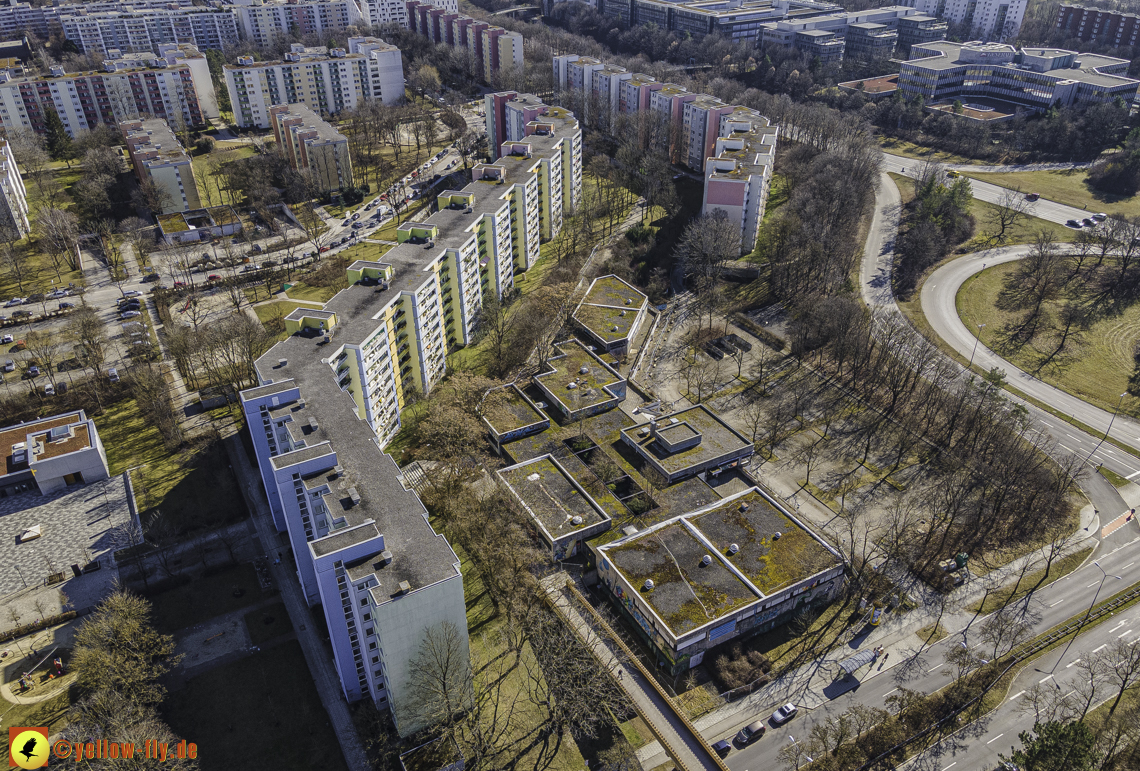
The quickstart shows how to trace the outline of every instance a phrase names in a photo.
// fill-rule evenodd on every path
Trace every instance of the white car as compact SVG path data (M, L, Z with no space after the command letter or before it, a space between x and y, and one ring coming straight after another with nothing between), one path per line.
M129 290L122 293L126 297L142 297L142 292L135 290Z
M10 334L4 334L0 339L0 344L9 344L14 342L14 337Z
M791 703L788 703L778 708L772 715L771 719L774 725L778 725L788 721L798 713L798 707Z
M24 298L12 298L4 304L4 307L13 307L21 305L25 302Z
M45 395L51 396L55 395L55 387L50 383L44 386L43 391Z
M132 310L133 311L126 311L120 314L120 319L125 319L136 318L141 316L141 312Z
M59 299L67 296L67 291L61 289L59 290L55 290L47 294L47 299Z

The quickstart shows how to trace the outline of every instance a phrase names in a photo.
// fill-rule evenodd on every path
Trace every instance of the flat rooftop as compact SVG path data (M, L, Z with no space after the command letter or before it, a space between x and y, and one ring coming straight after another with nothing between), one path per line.
M597 337L609 343L627 338L639 314L648 304L648 298L641 292L617 276L611 275L596 278L574 314L574 319Z
M70 426L75 427L70 437L53 443L44 443L44 447L33 455L32 460L41 460L88 448L91 444L86 424L88 420L82 411L76 411L0 429L0 454L4 459L5 465L0 477L29 469L29 457L25 452L20 459L16 457L15 446L27 442L30 437L34 446L43 443L43 439L54 429Z
M512 384L506 387L489 391L485 397L480 408L481 415L486 419L496 433L503 434L549 420L547 416L539 411L516 385Z
M561 403L567 412L579 410L614 399L614 395L602 389L621 382L622 378L577 339L558 343L556 347L560 354L547 360L550 370L535 376Z
M648 423L624 429L621 433L637 446L639 452L652 458L671 474L679 473L687 469L733 453L746 451L752 449L752 444L704 405L696 406L661 417L657 422L659 432L668 430L671 425L683 423L702 435L700 443L690 448L671 453L653 436ZM670 441L674 441L672 437L667 437Z
M604 554L626 578L677 637L735 611L757 600L757 595L695 536L687 523L679 519L607 549ZM653 589L645 590L646 580L653 580ZM711 557L708 565L701 564L705 555Z
M589 496L551 456L547 455L498 471L500 476L535 521L539 523L552 541L594 525L606 522L610 519Z

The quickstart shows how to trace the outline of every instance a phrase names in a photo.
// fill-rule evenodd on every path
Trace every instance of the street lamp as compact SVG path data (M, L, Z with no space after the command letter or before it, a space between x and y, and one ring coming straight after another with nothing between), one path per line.
M789 739L798 750L801 746L795 739L793 735L789 735ZM809 763L814 762L812 758L805 752L804 756ZM799 764L797 759L797 769Z
M985 328L987 324L978 324L979 331L976 337L975 342L968 366L968 369L972 368L972 365L980 339L981 329Z
M1093 565L1102 572L1102 577L1085 616L1080 622L1076 631L1069 640L1062 654L1055 663L1050 673L1054 671L1061 660L1063 660L1072 643L1073 639L1080 634L1081 630L1091 615L1094 606L1105 581L1110 576L1118 580L1123 580L1123 576L1109 574L1100 566L1098 561L1094 561Z
M1127 394L1127 392L1121 394L1113 414L1104 435L1085 459L1085 463L1088 463L1096 452L1107 438L1111 429L1113 423L1119 411L1123 399Z

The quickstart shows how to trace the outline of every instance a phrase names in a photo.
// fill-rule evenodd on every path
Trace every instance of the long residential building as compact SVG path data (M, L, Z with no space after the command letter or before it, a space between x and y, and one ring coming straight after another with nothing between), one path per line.
M155 9L164 10L174 9L195 12L200 10L193 7L193 0L130 0L124 3L113 0L103 0L95 2L57 5L34 6L28 3L10 2L0 7L0 34L6 39L17 39L30 32L44 40L61 31L60 17L66 15L113 12L137 13Z
M962 34L985 41L1002 41L1015 38L1020 30L1028 0L895 0L900 5L913 8L924 14L941 18L963 30Z
M763 24L787 18L802 18L842 11L842 5L814 0L698 0L694 2L675 2L671 0L599 0L599 9L603 14L617 18L630 25L654 25L658 28L696 36L716 34L737 42L755 41L759 39Z
M1117 11L1112 11L1077 5L1060 5L1055 27L1070 37L1077 38L1085 42L1099 42L1115 46L1135 46L1140 44L1140 14Z
M17 234L21 238L27 236L30 231L25 187L10 146L6 140L0 140L0 230Z
M662 83L640 73L633 73L590 57L569 54L552 57L555 90L565 101L585 109L585 120L605 130L643 131L643 142L657 141L670 144L662 148L673 161L705 174L703 213L723 212L739 225L742 254L753 251L768 197L778 133L767 118L748 108L726 104L711 95L693 93L676 84ZM497 130L491 120L493 103L487 97L488 133L494 137ZM650 123L656 123L669 130L650 131Z
M124 121L119 124L136 175L140 183L151 182L164 193L166 199L161 209L153 214L165 214L202 208L191 160L165 121L158 119Z
M387 104L395 104L404 94L402 57L398 48L372 36L348 39L349 49L308 48L294 43L282 61L255 61L249 57L240 57L236 65L225 65L224 73L237 126L271 127L269 108L276 105L303 103L318 114L335 114L347 109L352 109L365 100L375 99Z
M281 38L288 38L298 35L342 32L353 26L362 25L365 19L356 0L268 0L239 0L234 10L239 20L243 38L262 46L269 46Z
M58 22L64 37L72 42L84 53L107 55L114 50L126 53L158 52L161 45L190 43L200 49L221 49L239 43L238 27L234 14L227 10L203 8L176 8L132 9L129 4L123 10L90 12L81 6L63 6ZM68 8L76 9L69 13Z
M347 138L304 104L272 106L269 110L276 141L288 159L292 168L309 172L322 192L354 188L354 179Z
M406 24L409 29L437 44L445 44L468 52L473 73L487 82L491 82L495 74L504 69L521 68L523 64L523 39L521 34L462 15L447 7L429 0L406 0Z
M1085 107L1113 101L1118 96L1130 105L1136 97L1140 81L1127 77L1129 61L1107 56L1055 49L1031 48L1018 49L1011 45L979 42L953 43L946 41L914 46L910 60L902 65L899 76L899 91L909 98L921 97L928 102L941 102L978 97L998 99L1037 111L1044 111L1055 105Z
M218 109L206 59L195 47L187 45L160 47L160 54L127 54L105 61L103 71L67 73L62 66L52 66L50 75L11 78L6 70L0 70L0 125L9 130L30 129L38 133L45 132L44 118L48 110L55 110L71 137L102 123L117 126L121 121L153 116L170 122L199 126L218 116Z

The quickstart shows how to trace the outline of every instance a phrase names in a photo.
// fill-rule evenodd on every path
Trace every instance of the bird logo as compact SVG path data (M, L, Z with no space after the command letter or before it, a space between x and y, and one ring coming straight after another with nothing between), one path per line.
M22 769L39 769L47 766L50 753L50 748L48 740L48 732L46 728L18 728L14 727L10 729L9 742L9 767L18 767Z

